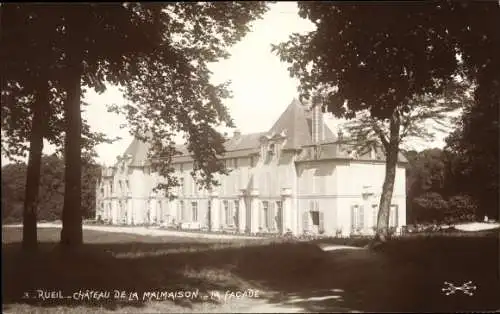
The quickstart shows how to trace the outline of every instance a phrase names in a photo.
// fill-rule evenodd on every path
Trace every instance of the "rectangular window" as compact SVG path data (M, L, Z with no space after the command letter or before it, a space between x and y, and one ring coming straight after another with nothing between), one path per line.
M234 216L233 220L235 225L238 225L238 223L237 219L239 219L239 204L239 200L235 200L234 203L234 207L233 218ZM238 218L236 218L237 216Z
M234 212L237 214L239 211L239 200L235 200L234 203Z
M238 168L238 158L235 158L234 161L234 168Z
M182 173L184 169L183 168L183 163L180 163L179 166L179 171Z
M281 215L282 213L283 208L283 204L282 201L276 201L276 206L278 214Z
M179 206L180 216L182 221L186 220L185 212L184 207L184 201L182 200L179 201Z
M355 231L358 229L363 229L364 227L364 206L354 205L352 208L351 214L352 224L351 222L352 230Z
M283 210L283 206L282 201L276 201L276 211L277 221L278 229L281 230L282 230L282 224Z
M269 216L269 202L267 201L262 201L263 210L264 222L264 227L267 229L269 229L270 225Z
M197 202L193 202L191 203L192 209L192 220L196 222L197 220L198 222L198 206Z
M129 182L130 181L126 180L126 191L127 193L130 192L130 187Z
M319 221L319 211L313 210L312 212L311 210L312 225L317 226L321 225L320 224Z
M373 222L372 220L373 224L373 227L376 227L377 226L378 212L378 206L374 204L372 206Z
M274 143L270 143L268 147L268 151L271 156L275 154L275 145Z
M224 213L224 224L227 226L229 223L229 218L228 220L229 214L229 205L227 200L225 200L223 201Z

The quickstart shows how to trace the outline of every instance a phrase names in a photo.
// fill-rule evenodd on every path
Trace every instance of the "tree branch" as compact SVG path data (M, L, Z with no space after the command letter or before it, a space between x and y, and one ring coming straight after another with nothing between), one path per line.
M378 122L374 119L370 119L372 126L374 130L377 134L379 137L386 151L386 153L389 149L389 142L384 132L377 123Z

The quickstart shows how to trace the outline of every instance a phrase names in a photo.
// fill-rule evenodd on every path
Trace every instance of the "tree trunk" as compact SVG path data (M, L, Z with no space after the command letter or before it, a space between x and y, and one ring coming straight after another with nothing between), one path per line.
M81 152L81 112L80 108L81 86L81 77L83 70L82 58L80 54L73 54L69 63L67 83L67 96L64 107L66 124L65 145L65 191L62 217L61 246L68 248L74 248L83 244L81 197L81 167L82 163Z
M32 120L32 126L30 138L30 144L25 193L25 198L23 210L23 236L22 245L23 249L35 249L37 246L37 222L36 213L39 201L39 190L42 152L43 148L43 139L47 122L46 111L48 103L49 86L47 80L40 79L38 87L35 96L35 101L32 106L33 117Z
M377 228L374 242L385 242L389 234L389 223L391 202L392 198L396 174L396 168L398 159L399 145L400 119L399 114L396 110L390 120L390 130L389 141L385 147L386 161L386 169L381 198L380 197L379 210L377 220Z

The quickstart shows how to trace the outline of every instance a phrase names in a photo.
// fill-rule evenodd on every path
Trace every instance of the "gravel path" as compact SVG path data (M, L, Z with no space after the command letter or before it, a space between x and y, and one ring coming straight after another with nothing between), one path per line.
M215 239L263 239L259 237L237 235L219 234L214 234L191 232L168 230L154 228L127 226L113 226L91 225L83 225L83 230L90 230L107 232L122 233L135 234L147 236L173 236L194 238ZM38 223L36 228L61 228L63 225L56 223ZM17 228L22 227L22 224L17 224L15 225L5 225L2 227L13 227Z

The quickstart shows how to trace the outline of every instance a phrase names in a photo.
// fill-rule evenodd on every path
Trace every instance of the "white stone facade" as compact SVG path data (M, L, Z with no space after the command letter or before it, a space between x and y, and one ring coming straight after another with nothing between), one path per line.
M140 224L176 226L183 229L201 229L213 231L229 231L239 233L283 233L290 232L296 235L307 233L333 235L372 234L386 166L381 151L375 150L365 156L352 157L349 146L333 136L324 124L319 115L294 100L269 132L245 135L237 134L227 142L225 159L227 167L233 170L226 176L219 176L220 186L214 188L211 192L198 189L191 175L192 162L188 153L174 159L174 167L182 185L175 190L176 198L170 201L161 193L154 193L153 188L163 179L153 172L144 157L147 145L135 140L114 167L104 168L97 189L96 218L115 224L136 225ZM402 156L397 168L391 215L391 225L398 228L406 224L405 161Z

